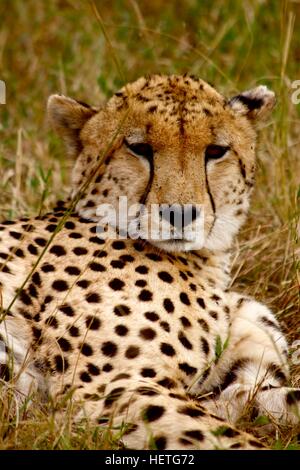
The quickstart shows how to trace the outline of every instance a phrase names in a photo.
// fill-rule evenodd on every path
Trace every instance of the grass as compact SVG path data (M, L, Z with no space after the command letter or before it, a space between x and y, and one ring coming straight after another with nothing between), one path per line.
M249 220L236 243L233 270L233 287L267 303L276 313L291 343L300 335L299 265L299 240L300 160L299 156L300 106L292 103L292 81L299 79L300 39L300 1L249 0L245 2L218 0L189 0L177 2L121 0L88 2L77 0L53 0L49 2L2 0L0 4L0 17L4 19L0 27L0 78L7 83L7 105L0 105L0 218L13 218L23 215L32 215L49 210L57 198L63 198L68 194L70 169L74 163L65 157L62 145L49 129L45 117L46 99L52 93L59 92L93 104L99 104L124 83L147 73L192 73L212 83L227 96L259 84L266 84L277 93L278 104L269 123L261 130L258 157L257 181ZM0 448L69 449L118 448L120 442L99 428L74 426L68 418L61 424L53 419L53 409L60 404L35 405L39 398L33 396L31 408L26 406L13 418L14 400L10 393L0 394ZM271 448L300 449L296 441L299 428L277 429L276 436L265 441ZM292 364L292 384L300 386L300 365ZM244 427L257 433L266 422L251 423L245 416Z

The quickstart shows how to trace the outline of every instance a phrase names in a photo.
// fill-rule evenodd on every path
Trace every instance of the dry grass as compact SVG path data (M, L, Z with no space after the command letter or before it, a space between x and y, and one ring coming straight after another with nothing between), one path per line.
M211 82L228 95L260 83L268 84L278 95L278 105L271 122L261 132L256 189L254 195L251 216L236 245L236 256L233 268L235 287L265 302L276 312L291 342L299 336L300 327L299 270L299 226L300 172L299 144L300 126L300 107L291 102L292 80L300 79L298 63L300 56L300 1L250 0L242 2L230 0L172 2L136 0L94 1L102 17L97 17L89 1L53 0L49 2L2 0L0 6L1 27L0 32L0 77L7 84L7 104L0 107L0 211L2 217L9 218L32 214L49 209L57 197L62 198L68 193L69 171L73 163L65 158L61 144L48 129L44 113L46 100L50 93L60 92L94 104L99 103L125 82L146 73L193 73ZM38 406L25 407L10 421L14 407L13 397L0 395L0 448L70 449L118 447L118 441L98 428L71 426L69 410L63 423L55 423L52 410L61 404L45 404L42 409ZM282 429L267 443L278 448L300 448L294 443L298 429ZM300 366L294 364L292 382L300 386ZM246 429L254 429L246 419Z

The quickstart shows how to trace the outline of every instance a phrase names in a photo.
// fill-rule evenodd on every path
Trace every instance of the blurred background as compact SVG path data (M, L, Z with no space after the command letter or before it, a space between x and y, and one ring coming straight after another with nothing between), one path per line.
M299 336L300 325L299 276L300 126L300 105L292 103L293 82L300 79L300 0L186 0L181 2L157 0L97 0L93 2L77 0L54 0L48 1L24 0L0 0L0 78L6 82L7 92L6 105L0 105L0 216L6 218L34 214L48 210L56 198L62 198L68 193L70 172L73 162L66 158L62 144L48 127L45 115L46 100L51 93L62 93L95 105L104 100L125 83L145 74L158 72L167 74L188 72L211 82L227 96L259 84L266 84L277 93L278 103L271 119L261 131L259 142L257 181L250 218L235 246L233 269L235 287L251 294L269 304L277 314L291 342ZM294 365L294 383L299 382L299 366Z

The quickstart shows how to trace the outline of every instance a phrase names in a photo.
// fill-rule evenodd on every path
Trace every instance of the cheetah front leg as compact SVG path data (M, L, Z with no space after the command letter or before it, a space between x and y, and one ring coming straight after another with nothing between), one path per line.
M13 391L18 404L22 404L30 395L32 392L45 389L44 380L40 372L34 365L34 358L30 349L30 341L25 326L21 320L8 315L5 320L0 321L0 384L10 387Z
M300 413L300 389L295 389L289 386L289 372L287 364L288 353L286 340L275 318L268 308L255 301L236 295L232 311L232 319L227 347L223 351L211 373L203 384L196 384L191 388L191 393L198 396L202 396L208 409L224 419L235 422L241 417L250 406L255 415L266 415L277 422L286 423L299 423Z
M77 419L87 418L100 424L103 428L121 438L126 448L135 449L179 450L238 449L258 449L264 446L252 436L236 429L232 425L213 415L197 402L189 397L179 389L170 391L156 383L138 378L126 379L121 379L107 385L104 397L94 401L84 400L84 406Z

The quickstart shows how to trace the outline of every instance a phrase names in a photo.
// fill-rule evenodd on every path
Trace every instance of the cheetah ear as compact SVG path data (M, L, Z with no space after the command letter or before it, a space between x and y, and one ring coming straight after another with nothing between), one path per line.
M86 104L67 97L62 95L55 94L50 96L48 100L47 109L48 118L53 128L64 141L71 156L77 156L80 152L82 148L80 137L80 131L84 125L93 115L97 113L97 109L93 108Z
M246 116L253 121L258 121L263 120L268 117L270 113L275 106L276 100L274 92L270 90L265 86L262 85L247 91L235 96L229 100L229 104L236 113L241 115Z

